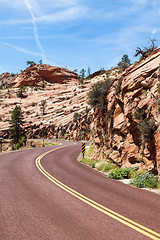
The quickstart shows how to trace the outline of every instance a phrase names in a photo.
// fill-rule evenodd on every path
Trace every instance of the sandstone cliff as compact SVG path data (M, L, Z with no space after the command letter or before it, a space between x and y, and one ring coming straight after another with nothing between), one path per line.
M94 124L95 126L94 141L97 148L97 154L95 157L99 156L100 149L102 149L107 158L115 162L122 167L136 167L145 168L149 170L156 171L160 159L159 155L160 151L160 126L159 128L160 118L158 100L160 96L158 89L160 74L160 48L145 60L133 65L124 72L118 75L114 80L106 98L106 111L99 110L96 108L94 112ZM144 121L149 127L145 130L148 131L152 122L154 126L154 133L150 132L150 136L144 141L140 127L142 120L134 118L137 110L140 113L144 113Z

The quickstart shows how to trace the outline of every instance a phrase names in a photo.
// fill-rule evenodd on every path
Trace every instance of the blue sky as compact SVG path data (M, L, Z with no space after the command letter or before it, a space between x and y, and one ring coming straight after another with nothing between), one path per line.
M56 66L66 67L71 70L75 69L90 68L92 73L102 68L108 69L117 65L124 53L128 55L133 63L136 59L133 56L137 47L143 47L148 44L150 38L155 38L158 40L157 45L160 45L160 0L79 0L0 0L0 50L1 54L0 63L0 73L6 72L15 73L19 72L27 67L26 61L35 61L37 64L41 58L44 63Z

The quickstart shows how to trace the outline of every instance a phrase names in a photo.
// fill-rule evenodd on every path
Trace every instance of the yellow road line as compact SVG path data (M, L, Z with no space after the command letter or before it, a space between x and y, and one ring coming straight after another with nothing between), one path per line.
M46 152L39 156L36 160L36 165L37 167L43 175L47 177L48 179L61 188L72 195L91 206L103 213L131 228L150 238L156 240L160 240L160 234L154 231L135 222L107 208L102 205L83 195L71 188L61 182L57 179L55 178L51 175L42 167L41 162L40 162L43 157L50 153L59 149L71 146L73 145L68 145L66 146L58 147L58 148L50 150L51 151Z

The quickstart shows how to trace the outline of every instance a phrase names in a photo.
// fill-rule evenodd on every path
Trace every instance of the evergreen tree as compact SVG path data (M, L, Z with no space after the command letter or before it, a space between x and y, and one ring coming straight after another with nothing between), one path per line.
M16 95L17 95L18 98L25 98L27 96L24 95L25 91L25 90L24 86L21 85L17 91Z
M131 63L131 62L127 54L124 54L121 61L118 63L118 68L119 66L122 70L123 71L128 68Z
M33 61L27 61L26 64L30 66L36 65L37 64Z
M45 111L47 103L46 100L41 100L40 108L42 112L42 115L45 115Z
M84 80L86 71L84 68L80 71L80 78L81 76Z
M23 127L24 123L23 113L21 109L21 107L16 105L12 112L11 116L11 120L8 122L10 123L9 128L10 137L12 145L16 145L17 144L21 145L22 143L22 138L26 137Z

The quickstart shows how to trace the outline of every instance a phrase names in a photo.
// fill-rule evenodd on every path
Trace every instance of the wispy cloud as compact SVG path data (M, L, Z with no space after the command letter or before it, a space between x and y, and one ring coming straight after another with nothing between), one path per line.
M12 45L14 44L6 43L5 44L5 45L14 49L20 52L35 56L41 57L42 55L42 54L38 52L34 52L29 50L27 50L18 46Z
M35 29L37 29L36 22L42 23L40 22L46 23L50 23L54 24L55 23L64 21L68 21L85 17L88 17L88 7L84 6L81 2L80 0L53 0L55 1L49 0L32 0L32 2L29 1L31 0L23 0L25 1L17 0L0 0L0 4L1 3L8 8L8 7L12 9L17 13L15 18L10 19L0 20L0 24L10 25L23 24L27 24L32 22ZM28 17L26 13L26 7L30 14L32 18L33 19L28 19ZM19 19L19 12L24 13L23 18L21 16Z
M40 42L37 29L36 22L36 18L32 10L31 4L30 4L29 0L25 0L25 3L29 12L30 12L32 19L34 33L36 44L37 42L37 46L38 46L42 56L44 59L45 62L47 59L47 58L44 51L42 44Z
M49 14L44 14L40 16L36 19L37 21L37 22L54 23L67 21L74 20L79 18L86 17L88 9L80 6L75 6L77 7L71 7L64 10L62 10Z
M1 40L5 39L9 40L10 39L11 40L12 39L16 40L21 39L34 39L34 37L32 36L1 36L0 38Z

